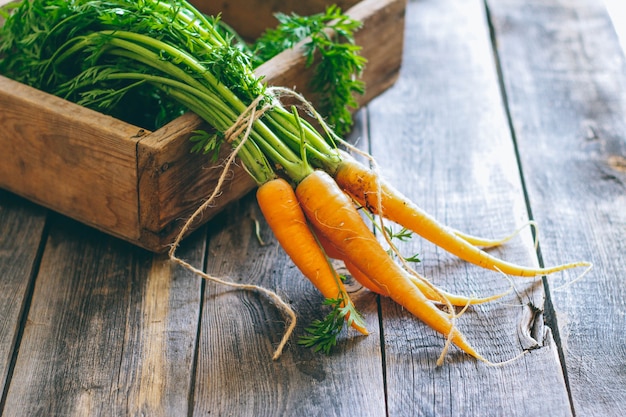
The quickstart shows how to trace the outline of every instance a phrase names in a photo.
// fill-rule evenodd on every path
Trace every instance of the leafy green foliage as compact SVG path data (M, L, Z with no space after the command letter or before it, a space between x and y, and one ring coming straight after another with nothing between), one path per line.
M388 226L384 226L384 232L386 233L390 240L397 240L401 242L406 242L412 239L413 235L413 232L403 227L398 232L394 231L392 227ZM421 262L417 253L408 257L403 257L405 261L410 262ZM395 252L390 248L388 252L390 256L394 256Z
M320 59L315 69L315 75L312 81L312 89L321 95L320 111L327 116L328 121L339 135L347 134L353 123L350 108L358 108L358 103L354 94L363 94L366 86L359 78L367 60L359 54L361 48L354 43L354 32L360 27L361 23L343 14L340 8L334 5L328 7L325 12L308 16L288 15L280 13L276 14L279 24L276 28L267 30L252 46L256 65L263 63L285 50L294 47L305 39L310 38L303 46L303 52L308 66L312 65L317 55Z
M191 152L196 153L201 153L211 155L212 162L216 162L222 143L223 145L223 135L217 132L211 133L204 130L196 130L189 140L194 143Z
M332 307L331 311L321 320L314 320L305 330L308 334L302 337L298 340L298 344L311 348L316 352L320 351L326 354L330 353L332 349L337 343L337 338L346 323L349 327L354 322L365 328L364 321L352 303L347 303L347 306L341 307L343 300L342 296L335 299L328 298L324 300L323 305ZM349 317L346 321L347 316Z
M254 75L247 69L251 67L251 57L242 50L228 45L224 45L211 51L205 64L211 71L223 84L231 86L232 90L240 97L247 97L251 102L260 95L264 93L264 89L259 88L262 86Z
M405 242L411 239L413 235L411 231L404 227L397 232L394 231L392 227L388 226L385 226L385 230L388 235L391 239L396 239Z
M168 96L166 91L149 83L125 80L111 75L118 73L157 73L152 64L138 63L136 57L128 58L123 55L109 54L113 48L106 36L88 36L99 31L116 30L138 33L169 45L176 45L179 49L210 69L221 83L234 87L239 98L248 102L263 92L263 88L251 71L249 58L240 51L230 47L224 42L216 42L211 24L202 25L200 17L189 14L185 1L168 2L113 0L78 1L50 0L29 2L25 0L21 6L11 11L14 15L0 31L0 72L16 80L105 113L110 114L149 129L154 129L180 115L186 108ZM181 62L178 57L162 53L157 59L177 65ZM182 69L196 79L201 77L193 67Z
M14 15L0 30L0 72L21 82L149 129L155 129L182 114L187 108L167 95L164 90L148 83L140 83L109 79L108 75L115 71L141 71L133 61L119 56L112 60L103 60L102 50L107 40L90 39L91 45L81 45L85 33L112 28L144 34L160 41L180 45L213 73L223 85L228 85L238 97L248 102L264 93L263 86L250 69L310 36L311 40L303 49L309 66L317 54L322 58L316 66L312 89L321 93L322 101L320 108L339 134L347 133L353 123L349 108L359 106L353 94L364 92L364 84L357 79L366 61L358 55L360 48L354 44L353 34L360 24L344 15L338 7L332 6L323 13L311 16L278 15L279 26L266 32L250 50L226 24L217 19L189 14L185 1L155 2L144 0L133 2L122 0L70 1L60 0L33 1L25 0L18 4L12 3L2 9L5 16ZM81 49L81 57L74 55L72 60L61 59L64 52ZM218 29L220 37L226 37L225 43L216 43L214 39ZM164 55L159 58L165 61L173 59ZM89 91L88 78L95 87ZM79 85L74 77L83 77ZM330 35L325 28L331 28L334 34ZM211 145L194 149L209 149ZM215 28L215 34L206 28Z
M122 58L107 61L102 59L102 49L106 41L94 39L92 44L83 48L79 57L62 62L63 53L76 49L85 41L84 34L110 27L147 32L154 37L160 28L153 21L142 18L149 12L147 4L137 6L137 10L127 10L125 2L109 1L104 2L32 1L24 0L19 7L12 10L12 17L0 31L0 66L0 72L16 80L67 99L149 129L153 129L182 114L185 108L169 98L159 89L146 83L111 79L111 75L121 71L140 71L133 61Z

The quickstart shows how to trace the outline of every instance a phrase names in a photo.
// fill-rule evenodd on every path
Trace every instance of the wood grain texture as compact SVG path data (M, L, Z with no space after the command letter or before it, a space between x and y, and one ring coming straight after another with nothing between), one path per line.
M565 274L550 284L565 356L565 363L576 414L585 416L621 414L626 404L626 353L624 335L626 324L623 301L626 297L624 282L626 243L626 64L615 33L602 2L590 0L558 1L489 1L514 129L519 148L533 214L542 227L541 253L546 264L575 259L586 259L594 263L594 269L583 279L565 288L557 288L577 277L576 273Z
M381 172L390 182L445 224L470 233L491 237L503 236L527 221L525 202L513 144L501 98L483 1L429 0L408 3L405 62L399 81L393 88L368 105L371 151L379 163ZM539 279L512 279L516 291L500 301L471 308L458 319L458 325L478 351L494 362L505 361L534 346L535 350L514 362L500 367L487 367L452 348L444 367L436 368L435 362L444 347L444 340L393 303L383 299L382 310L389 415L477 415L484 416L571 415L567 393L554 342L540 315L533 315L533 309L543 308L543 291ZM401 249L408 254L418 252L422 261L416 268L436 284L450 291L470 295L485 295L506 291L510 284L503 276L467 264L416 238ZM537 264L530 232L526 231L493 254L526 266Z
M121 231L131 237L138 237L136 182L136 141L133 137L138 128L0 76L0 126L0 146L8 157L0 165L0 186L54 210L68 214L84 223L107 230Z
M142 230L141 245L155 252L164 252L173 241L187 219L214 190L224 169L224 162L230 154L231 150L229 146L223 146L216 163L205 155L191 153L192 142L188 138L197 130L212 130L209 126L193 113L187 113L158 130L149 134L139 142L138 149L139 200L140 222ZM239 199L256 187L256 183L237 161L228 170L228 178L214 204L206 210L200 220L190 230L194 230L215 216L233 201Z
M0 189L0 366L0 392L4 392L5 385L9 376L11 361L19 342L18 338L22 324L21 320L29 301L31 287L37 273L39 257L39 248L44 228L46 216L46 210L26 202L20 198Z
M185 272L173 272L169 263L162 258L137 249L67 219L55 218L41 263L14 373L7 395L3 416L46 415L82 416L141 415L168 416L186 414L191 387L200 301L200 280ZM197 262L203 254L203 243L192 238L180 254Z

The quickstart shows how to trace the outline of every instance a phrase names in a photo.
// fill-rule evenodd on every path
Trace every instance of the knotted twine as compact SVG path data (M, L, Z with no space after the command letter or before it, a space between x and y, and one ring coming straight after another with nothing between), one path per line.
M261 118L265 113L276 105L269 101L261 107L257 108L265 96L259 95L239 116L233 125L224 132L225 142L231 143L241 136L240 141L224 162L224 167L219 177L215 188L204 203L200 205L186 221L177 235L168 252L169 260L207 280L223 285L264 294L289 318L289 324L286 329L281 340L274 353L272 359L277 360L282 354L284 348L296 326L297 317L293 309L275 292L259 285L236 283L207 273L195 267L184 260L176 256L176 251L184 237L189 231L193 223L215 200L220 194L230 168L239 152L249 138L254 122ZM281 96L289 96L294 98L304 106L322 125L326 131L330 131L311 103L306 100L303 96L290 89L279 87L269 87L265 90L277 99Z

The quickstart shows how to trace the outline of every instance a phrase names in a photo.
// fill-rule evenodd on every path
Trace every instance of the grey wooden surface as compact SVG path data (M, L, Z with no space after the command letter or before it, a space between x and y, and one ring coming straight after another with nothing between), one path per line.
M443 339L396 305L354 285L348 285L372 333L367 338L346 330L332 356L316 354L294 343L309 321L323 316L322 299L280 250L250 194L185 241L179 256L213 274L274 289L292 305L300 319L294 338L278 362L270 359L284 329L285 319L266 297L208 283L159 257L90 229L0 190L0 415L5 416L201 416L572 416L619 416L626 407L626 260L626 61L602 0L420 0L408 2L404 63L398 83L360 112L350 140L375 155L384 177L449 226L488 237L501 237L531 219L539 223L539 247L536 252L529 229L493 253L517 263L549 265L576 260L590 260L595 269L568 287L581 271L560 273L545 279L512 279L468 265L417 238L401 246L401 251L420 253L419 271L448 290L476 296L506 291L513 282L516 290L502 300L469 309L457 322L477 349L494 362L509 360L531 346L535 348L513 363L492 367L475 361L452 348L443 367L434 364L444 344ZM259 220L265 245L258 244L253 221Z

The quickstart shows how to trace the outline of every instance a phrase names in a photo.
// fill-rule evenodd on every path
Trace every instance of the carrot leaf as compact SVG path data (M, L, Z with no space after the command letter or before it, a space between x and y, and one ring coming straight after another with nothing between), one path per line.
M354 33L360 28L362 23L345 15L337 5L330 5L325 12L302 17L294 13L288 15L279 12L275 15L280 24L275 28L266 30L251 48L254 54L255 66L265 62L284 50L295 47L299 43L309 38L302 48L308 66L312 65L315 58L319 56L319 62L316 66L311 86L321 97L320 110L327 115L329 124L333 126L337 134L342 135L349 131L353 123L352 117L349 109L359 107L354 94L363 94L365 90L365 83L359 79L367 61L360 53L361 47L354 43ZM328 32L329 27L333 33Z
M324 300L323 305L332 307L332 309L322 320L316 319L304 331L308 334L299 338L298 344L311 348L316 352L330 353L337 343L337 338L346 323L350 326L355 323L362 327L366 327L362 317L352 302L347 302L345 306L341 306L344 302L343 296L336 298L328 298Z

